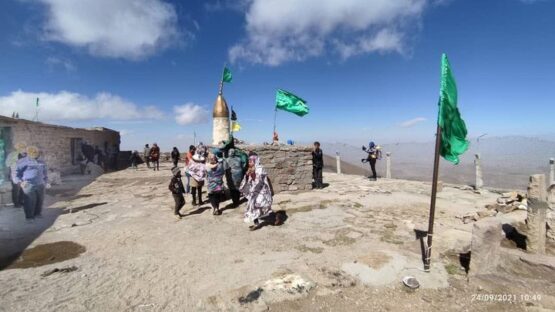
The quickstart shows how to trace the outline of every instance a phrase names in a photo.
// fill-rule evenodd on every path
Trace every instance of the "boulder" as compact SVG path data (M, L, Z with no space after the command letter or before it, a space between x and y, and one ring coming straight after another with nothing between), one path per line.
M477 275L491 273L496 270L499 262L499 251L501 247L501 242L503 238L502 224L498 218L491 217L482 219L474 223L472 234L471 247L471 257L469 275Z
M60 172L56 171L49 171L48 174L48 183L50 183L52 185L58 185L62 184L62 181Z

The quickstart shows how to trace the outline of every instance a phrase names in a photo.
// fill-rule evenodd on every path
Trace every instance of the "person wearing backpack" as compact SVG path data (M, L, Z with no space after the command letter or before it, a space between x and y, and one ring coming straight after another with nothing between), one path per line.
M371 179L371 180L375 181L377 180L376 163L378 159L381 159L381 149L378 145L377 147L374 142L370 140L369 144L368 148L367 148L363 146L363 151L365 151L368 155L366 161L368 161L373 175Z

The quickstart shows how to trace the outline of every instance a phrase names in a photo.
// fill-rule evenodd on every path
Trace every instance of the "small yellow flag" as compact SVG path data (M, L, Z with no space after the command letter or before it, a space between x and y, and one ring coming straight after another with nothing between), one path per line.
M236 121L232 121L232 130L233 132L237 132L237 131L241 130L241 125Z

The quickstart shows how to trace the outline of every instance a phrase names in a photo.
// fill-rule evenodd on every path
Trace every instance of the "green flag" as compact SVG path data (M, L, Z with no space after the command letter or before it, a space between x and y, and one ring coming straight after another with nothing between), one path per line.
M225 67L224 68L222 76L222 82L227 83L231 83L232 81L232 74L229 68Z
M289 92L279 89L276 93L276 109L279 109L296 114L296 115L301 117L309 113L309 108L306 104L306 101L295 95Z
M441 129L441 138L440 155L445 159L455 164L459 164L459 156L465 152L469 148L469 143L466 138L467 134L467 129L464 121L461 117L457 105L457 89L455 80L446 54L442 54L441 87L439 105L438 124Z

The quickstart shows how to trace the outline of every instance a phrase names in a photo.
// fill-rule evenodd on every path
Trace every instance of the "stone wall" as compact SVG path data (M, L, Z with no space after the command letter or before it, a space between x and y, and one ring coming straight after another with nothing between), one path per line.
M88 144L93 146L97 146L106 153L105 148L112 149L116 145L119 151L120 139L119 132L104 128L99 128L83 129L52 125L20 119L14 119L0 116L0 127L10 134L5 148L7 155L18 142L24 142L27 146L32 145L38 146L41 150L44 158L50 169L66 174L77 172L79 167L77 163L72 160L72 139L81 139Z
M286 192L298 192L312 190L312 164L311 147L305 146L273 145L245 145L238 147L246 151L251 151L256 152L259 156L262 164L268 171L275 193Z

